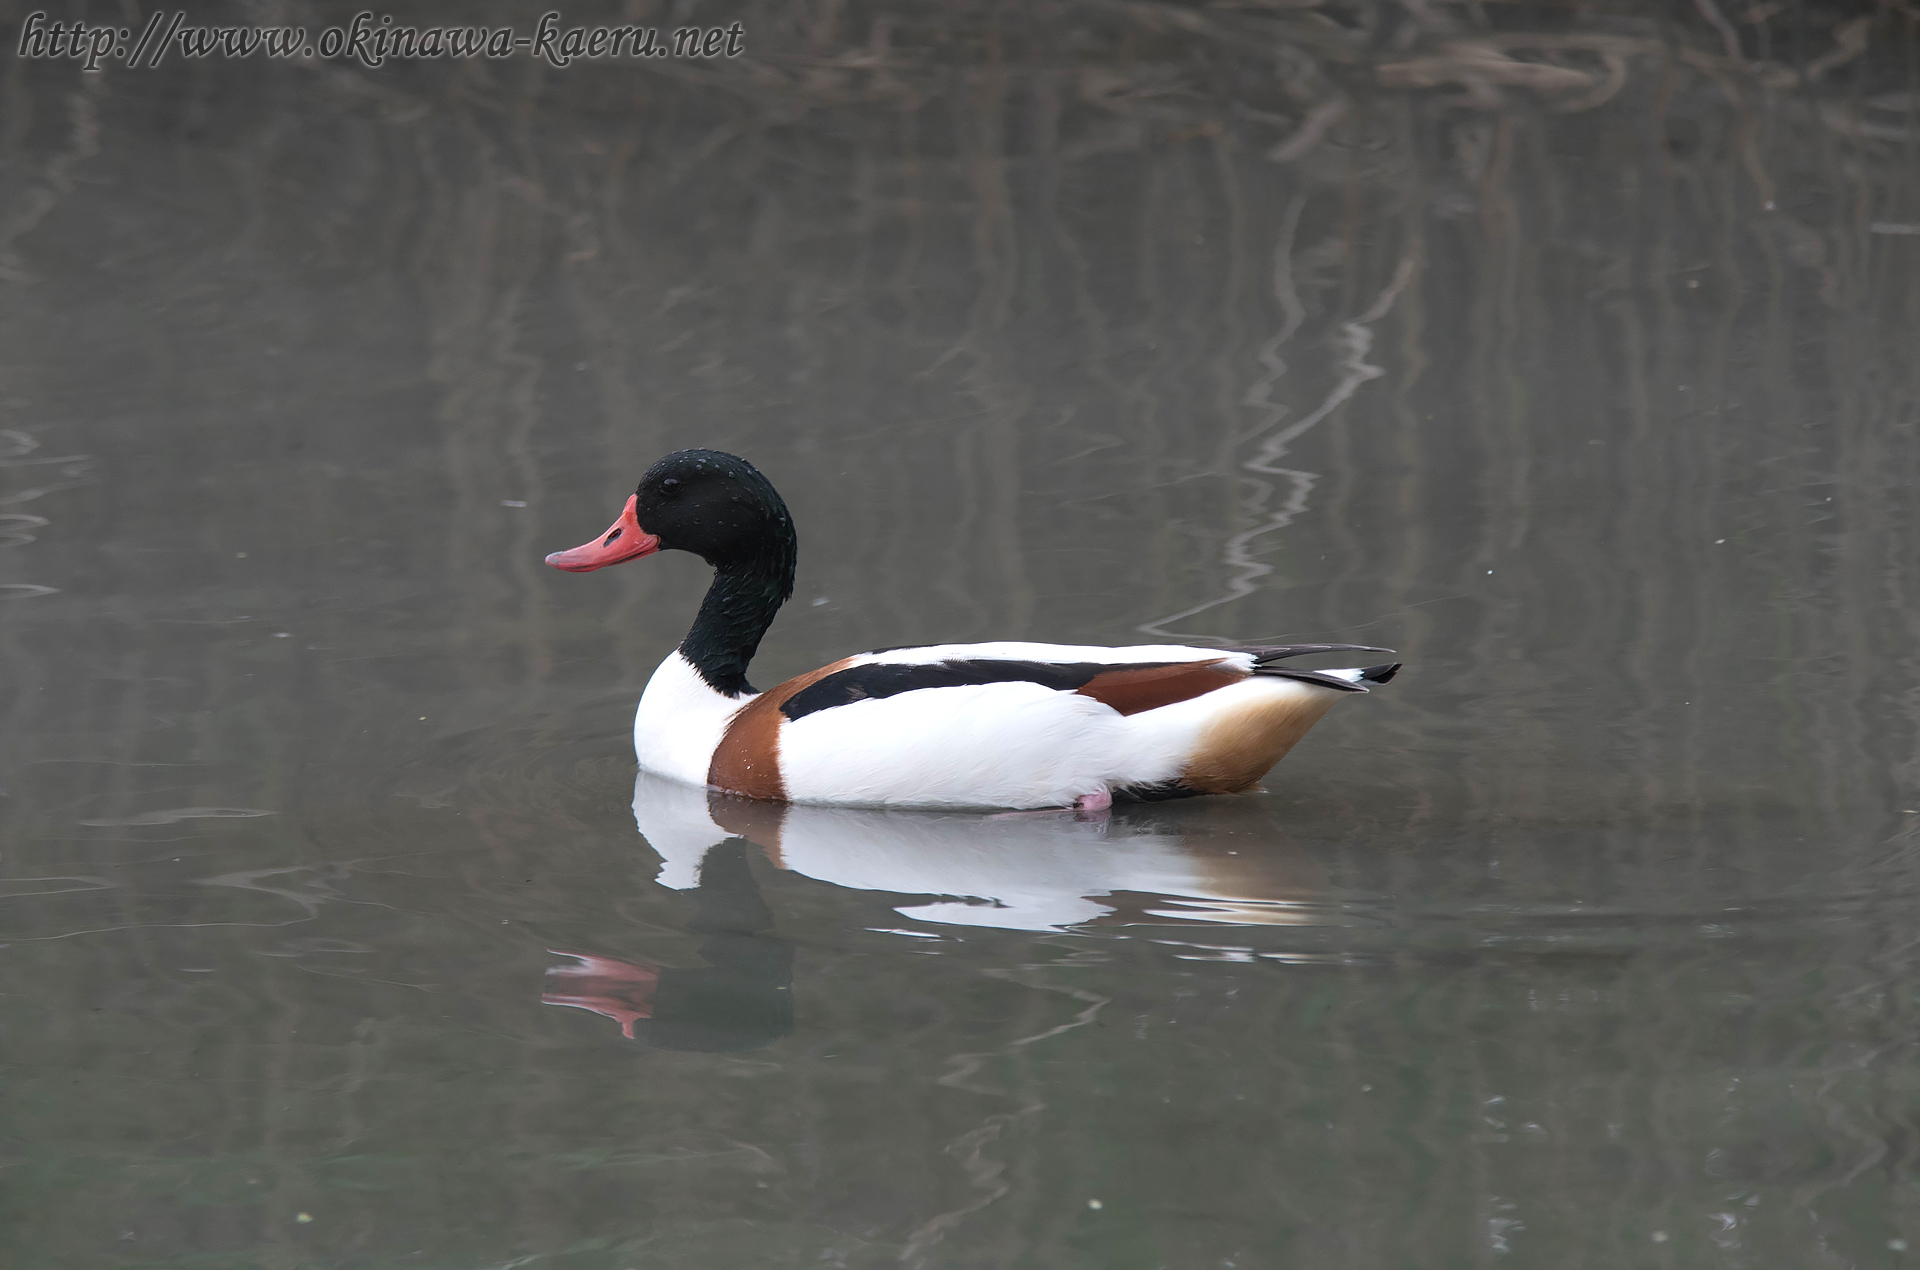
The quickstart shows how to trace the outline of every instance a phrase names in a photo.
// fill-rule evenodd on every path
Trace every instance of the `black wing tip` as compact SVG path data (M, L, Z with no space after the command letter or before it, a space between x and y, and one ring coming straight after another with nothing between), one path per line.
M1344 674L1355 674L1351 671L1336 673L1269 665L1258 665L1254 674L1289 679L1352 693L1365 693L1371 690L1369 685L1377 686L1389 682L1403 666L1401 662L1359 669L1354 679L1345 678Z
M1256 669L1255 674L1313 684L1347 693L1365 693L1370 690L1364 685L1326 672L1271 666L1264 666Z
M1250 653L1258 664L1298 656L1324 653L1347 652L1374 652L1391 653L1395 651L1389 648L1341 643L1317 643L1268 646L1241 646L1226 651Z

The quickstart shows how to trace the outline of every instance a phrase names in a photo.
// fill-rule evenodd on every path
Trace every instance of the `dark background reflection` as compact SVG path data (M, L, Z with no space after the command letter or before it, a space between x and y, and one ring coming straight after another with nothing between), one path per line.
M1916 966L1920 575L1914 508L1920 268L1920 11L1906 0L1568 4L1365 0L688 3L566 8L567 24L744 25L734 61L352 63L171 58L153 70L15 57L24 3L0 20L0 997L8 1023L2 1246L10 1264L55 1267L1036 1267L1897 1265L1920 1253ZM695 443L745 453L781 486L802 533L800 588L755 663L766 682L861 648L950 639L1339 639L1397 647L1409 670L1324 722L1257 796L1122 811L1112 831L1316 879L1296 925L1179 920L1179 893L1113 901L1123 920L1053 932L921 920L899 893L811 875L738 837L717 847L718 890L668 888L632 817L631 703L699 602L698 562L672 557L578 579L539 560L603 525L653 457ZM746 1047L639 1045L592 1011L543 1006L557 948L704 983L740 960ZM353 5L267 0L189 10L192 23L344 24ZM417 5L397 20L534 26L540 7ZM127 0L66 14L139 27L152 8Z

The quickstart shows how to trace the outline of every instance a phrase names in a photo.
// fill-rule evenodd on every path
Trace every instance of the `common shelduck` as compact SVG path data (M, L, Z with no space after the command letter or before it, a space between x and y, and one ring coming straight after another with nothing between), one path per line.
M1007 641L888 648L855 654L757 693L745 678L748 664L794 582L797 542L789 510L765 476L741 457L692 448L668 455L648 470L613 526L586 544L545 557L553 568L583 573L671 548L693 552L714 567L715 576L690 631L652 677L639 702L633 735L641 768L676 780L753 800L864 806L1102 809L1117 798L1142 800L1243 791L1253 786L1340 697L1390 680L1400 665L1305 671L1280 664L1302 654L1390 650L1345 643L1218 648L1172 645L1104 647Z

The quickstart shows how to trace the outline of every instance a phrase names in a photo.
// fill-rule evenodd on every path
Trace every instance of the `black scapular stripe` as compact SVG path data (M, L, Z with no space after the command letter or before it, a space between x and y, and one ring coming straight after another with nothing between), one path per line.
M797 720L809 714L866 699L880 699L915 690L1009 682L1031 682L1062 691L1078 690L1100 674L1114 671L1163 667L1179 664L1175 662L1131 663L1043 663L1030 660L947 660L922 664L872 663L845 669L823 678L790 697L781 705L781 712L788 720Z

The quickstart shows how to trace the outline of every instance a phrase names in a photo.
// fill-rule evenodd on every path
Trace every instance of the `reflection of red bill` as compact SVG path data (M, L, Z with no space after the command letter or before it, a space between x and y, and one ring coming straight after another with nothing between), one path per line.
M660 974L656 967L639 965L608 958L549 949L550 954L573 958L580 964L551 967L545 973L566 980L567 991L550 991L542 994L542 1003L587 1009L619 1022L624 1037L634 1039L634 1021L651 1017L653 995Z

